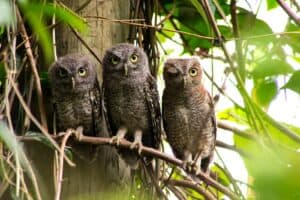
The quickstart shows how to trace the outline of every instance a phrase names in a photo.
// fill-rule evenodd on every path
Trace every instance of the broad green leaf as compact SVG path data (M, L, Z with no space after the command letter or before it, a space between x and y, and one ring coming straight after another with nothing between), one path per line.
M265 79L257 81L256 81L254 86L252 90L252 96L255 102L264 107L268 107L271 102L276 96L278 94L278 90L277 83L275 79L269 78L271 79Z
M255 45L268 45L276 39L275 36L261 37L256 37L258 36L268 34L273 34L272 30L266 22L262 20L256 18L256 16L251 13L247 12L244 11L237 15L238 27L239 27L240 35L242 38L246 38L248 43Z
M298 92L296 93L300 94L300 70L294 72L289 80L282 88L286 88L295 91L293 92Z
M205 22L208 32L208 35L211 35L211 29L210 24L208 20L205 12L198 0L191 0L191 2L197 10ZM210 4L211 9L212 7L212 5L210 1L209 0ZM214 11L213 12L214 14Z
M270 76L285 75L293 72L294 71L293 69L288 63L278 59L266 59L262 61L255 64L257 65L251 73L254 79L264 78Z
M24 14L25 18L31 27L33 32L37 37L41 45L43 52L44 55L47 61L48 61L52 60L53 56L52 45L51 40L52 42L50 35L49 30L47 30L46 25L43 19L42 18L41 13L43 5L25 3L20 5Z
M292 22L290 22L286 25L285 30L285 32L294 32L293 34L289 34L287 33L283 36L281 38L282 41L286 43L291 47L294 52L300 52L300 39L299 35L300 31L300 27ZM298 32L298 34L294 34L297 32Z

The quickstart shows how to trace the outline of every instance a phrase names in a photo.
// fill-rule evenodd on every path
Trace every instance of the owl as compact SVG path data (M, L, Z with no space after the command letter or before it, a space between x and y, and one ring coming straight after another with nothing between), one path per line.
M216 140L216 124L213 101L210 95L202 83L202 69L199 61L197 57L192 57L188 58L180 58L168 59L164 65L163 75L165 83L165 88L163 92L162 105L162 113L163 123L167 138L176 157L184 161L184 166L196 173L201 169L205 173L207 173L209 169L209 165L212 161Z
M103 60L103 83L104 101L106 106L109 125L113 135L112 142L118 144L121 138L124 138L133 142L132 148L138 147L140 152L142 145L158 149L160 144L161 122L161 116L159 102L159 97L155 79L150 73L147 56L142 49L131 44L122 43L114 46L106 51ZM132 169L137 168L138 160L138 154L130 150L121 149L120 152L125 161L126 161Z
M75 54L71 54L60 58L49 68L49 77L52 93L52 98L54 109L55 119L56 117L57 132L65 131L69 128L74 128L83 127L83 134L89 136L99 136L108 137L108 133L102 130L102 119L101 96L100 87L97 80L97 74L95 66L90 61L87 57ZM92 147L90 151L87 156L91 156L93 153ZM76 147L74 151L76 152Z

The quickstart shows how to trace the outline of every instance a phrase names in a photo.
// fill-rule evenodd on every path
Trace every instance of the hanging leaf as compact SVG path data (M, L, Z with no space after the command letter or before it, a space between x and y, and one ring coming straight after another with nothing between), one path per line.
M271 102L276 96L278 94L278 90L277 83L275 79L269 78L271 79L265 79L260 81L256 81L256 82L252 90L252 96L255 102L264 107L268 107Z
M266 59L261 62L259 62L257 63L255 68L254 69L251 73L254 79L264 78L270 76L285 75L293 72L294 71L292 67L286 62L282 60L276 59Z
M300 93L300 70L296 71L295 71L289 80L282 88L286 88L298 93L299 95Z

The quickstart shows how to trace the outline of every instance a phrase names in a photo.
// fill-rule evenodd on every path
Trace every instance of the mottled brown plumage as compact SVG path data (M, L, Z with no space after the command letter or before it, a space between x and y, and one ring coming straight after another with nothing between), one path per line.
M54 104L57 123L58 131L64 131L69 128L76 128L82 125L84 135L95 136L99 135L101 130L101 123L102 119L101 114L101 94L99 85L97 79L97 75L95 66L90 61L87 57L75 54L71 54L60 58L49 68L49 75L52 91L52 99Z
M107 109L108 119L112 132L115 136L112 141L117 143L120 138L124 137L130 141L134 141L134 146L141 147L141 139L143 145L158 149L160 142L161 117L159 103L159 98L155 79L150 73L147 56L142 49L130 44L118 44L107 50L103 59L103 83L105 104ZM130 150L121 149L120 151L125 161L133 168L137 168L138 155Z
M169 59L165 62L163 75L165 82L165 88L163 94L163 100L162 104L163 114L163 122L165 131L167 135L167 139L171 146L175 156L186 162L191 162L199 169L200 166L203 172L207 172L213 156L216 138L216 127L213 101L210 95L204 87L202 83L202 69L199 60L195 56L190 58L179 58Z

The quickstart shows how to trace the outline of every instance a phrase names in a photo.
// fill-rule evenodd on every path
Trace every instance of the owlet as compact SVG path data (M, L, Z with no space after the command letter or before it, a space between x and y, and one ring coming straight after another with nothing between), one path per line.
M102 131L102 119L101 96L100 87L97 80L97 75L95 66L90 61L87 57L75 54L71 54L60 58L49 68L49 76L52 92L52 99L54 107L54 112L56 119L57 127L57 131L65 131L69 128L78 128L79 126L83 127L83 134L90 136L101 136L108 137L107 132Z
M148 64L148 58L142 49L131 44L122 43L124 44L118 44L107 50L103 59L103 80L104 100L107 110L109 124L113 135L112 142L118 143L120 139L124 137L130 141L134 141L132 147L133 148L137 146L139 148L143 145L157 149L160 143L161 117L159 103L159 97L155 78L150 74L150 70ZM136 153L129 150L122 149L120 152L125 161L133 168L136 168L138 163L138 156Z
M208 172L209 165L212 161L216 140L216 126L214 108L213 102L211 96L205 88L202 82L202 69L199 61L197 57L193 57L189 58L179 58L169 59L165 62L164 67L163 75L165 82L165 88L163 94L162 107L164 128L167 135L167 139L171 146L176 157L183 160L185 164L193 164L192 169L196 170L195 172L200 169L204 172Z

